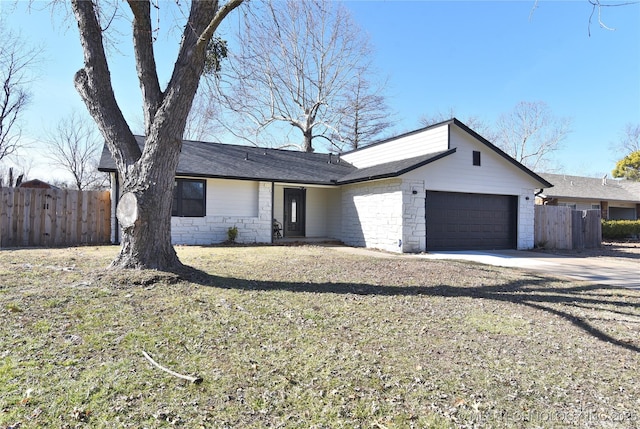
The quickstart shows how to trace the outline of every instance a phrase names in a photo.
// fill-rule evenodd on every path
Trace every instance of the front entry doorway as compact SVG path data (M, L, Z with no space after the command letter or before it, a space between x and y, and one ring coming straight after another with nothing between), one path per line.
M283 227L284 231L284 237L304 237L305 235L306 190L302 188L284 188L284 223Z

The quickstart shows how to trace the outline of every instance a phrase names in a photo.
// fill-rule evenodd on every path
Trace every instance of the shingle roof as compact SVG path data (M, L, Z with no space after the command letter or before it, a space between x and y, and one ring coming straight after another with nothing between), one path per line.
M371 180L395 177L403 174L456 152L455 147L453 149L392 162L381 164L359 169L345 176L338 180L338 184L345 184Z
M206 177L246 180L256 180L295 183L322 184L335 184L338 179L356 170L355 167L334 155L286 150L264 148L184 140L176 175L181 176ZM116 171L116 165L105 145L99 165L99 171ZM141 146L143 142L142 137L136 137Z
M455 152L455 149L359 169L335 155L324 153L309 153L297 151L263 148L184 140L176 176L206 177L245 180L254 180L297 183L333 185L352 183L377 179L395 177ZM116 171L115 164L105 144L99 164L99 171ZM143 137L137 136L138 144L143 145Z
M541 173L540 175L555 186L552 188L543 190L542 196L549 198L575 198L601 200L606 200L627 201L640 203L640 183L623 180L606 179L556 174Z
M311 153L288 150L263 148L188 140L184 140L176 173L177 176L203 177L321 185L337 185L361 182L378 179L397 177L408 172L447 156L456 152L455 148L443 151L377 165L359 169L338 156L324 153ZM98 171L116 172L115 164L105 144L99 164ZM476 134L461 123L455 119L455 124L462 127L501 154L500 150ZM529 174L543 183L545 180L506 155L503 155ZM145 139L141 136L135 136L141 148Z

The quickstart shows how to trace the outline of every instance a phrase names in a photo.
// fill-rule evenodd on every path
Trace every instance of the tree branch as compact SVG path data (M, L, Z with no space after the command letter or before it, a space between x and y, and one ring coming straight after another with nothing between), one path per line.
M134 15L133 26L133 42L136 61L136 66L144 103L143 103L145 127L145 136L150 133L151 124L162 100L163 95L159 84L155 59L153 45L153 37L151 19L151 7L149 1L131 0L127 1Z
M203 380L201 377L197 376L196 377L184 375L173 371L159 364L153 360L147 352L143 350L142 353L147 360L155 366L160 369L174 376L182 379L187 380L195 384L200 384Z
M76 73L74 80L76 88L99 128L120 171L124 172L140 158L141 152L129 127L116 101L110 79L103 78L110 75L103 44L102 33L92 1L72 0L72 8L78 24L80 38L84 55L84 67Z
M205 49L209 41L220 24L226 17L231 12L242 4L244 0L231 0L218 9L217 13L207 26L199 37L198 42L199 45L204 45Z

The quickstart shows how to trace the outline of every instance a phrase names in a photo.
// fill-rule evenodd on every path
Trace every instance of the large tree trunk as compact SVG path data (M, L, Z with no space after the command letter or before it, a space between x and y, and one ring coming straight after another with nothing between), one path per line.
M122 228L122 247L120 253L111 266L117 268L147 268L165 270L173 270L181 266L171 242L171 208L175 173L178 163L186 121L204 68L207 45L218 25L231 11L239 6L243 0L230 0L219 8L216 0L191 1L190 13L185 26L178 56L171 78L165 91L160 90L153 50L153 30L151 22L151 3L147 0L128 0L133 16L133 42L139 81L143 97L143 109L145 117L145 145L140 149L115 99L102 38L102 30L93 1L72 0L72 7L78 24L84 55L85 66L75 74L75 86L97 124L113 157L122 181L123 194L117 209L118 219Z
M136 217L132 225L121 222L122 236L120 253L112 263L111 267L128 268L147 268L165 270L174 270L182 266L172 245L171 236L171 210L174 181L174 173L176 169L179 157L181 142L178 141L163 145L168 149L163 152L163 156L148 161L144 169L123 179L122 190L123 195L130 193L134 196ZM146 144L158 145L160 143L148 141Z

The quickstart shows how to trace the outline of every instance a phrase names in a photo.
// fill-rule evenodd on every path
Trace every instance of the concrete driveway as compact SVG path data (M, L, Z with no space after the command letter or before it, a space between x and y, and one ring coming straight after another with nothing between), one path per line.
M526 251L508 250L501 251L471 251L431 252L419 256L430 259L443 259L462 260L491 265L509 267L541 272L550 275L591 282L598 284L630 288L640 289L640 255L610 256L568 256Z

